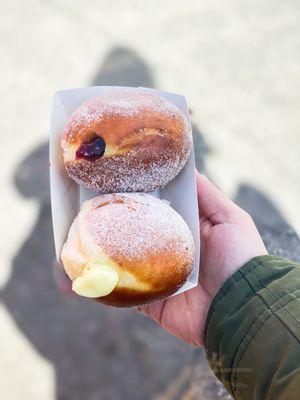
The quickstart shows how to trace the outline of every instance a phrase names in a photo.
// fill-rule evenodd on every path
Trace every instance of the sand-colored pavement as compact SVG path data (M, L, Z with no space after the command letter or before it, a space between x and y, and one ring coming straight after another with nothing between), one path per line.
M222 2L215 0L116 1L26 0L0 0L0 51L1 66L0 83L2 99L0 108L1 134L0 180L1 184L0 315L0 371L1 399L14 400L125 400L194 400L227 399L226 393L213 377L207 365L203 351L190 348L171 337L135 311L113 309L66 297L58 290L52 274L53 252L48 181L48 164L47 145L51 104L54 92L64 88L109 84L155 87L185 94L192 112L197 164L223 190L253 215L271 252L300 260L300 243L296 233L300 231L299 199L300 195L300 25L300 3L296 0L229 0Z

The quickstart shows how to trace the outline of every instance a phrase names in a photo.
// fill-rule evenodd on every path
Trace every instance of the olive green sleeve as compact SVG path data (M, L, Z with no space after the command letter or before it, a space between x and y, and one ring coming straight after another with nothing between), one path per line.
M222 382L235 399L241 400L300 400L300 266L294 262L273 256L263 256L254 258L228 279L214 299L209 311L206 324L205 343L208 360L215 374Z

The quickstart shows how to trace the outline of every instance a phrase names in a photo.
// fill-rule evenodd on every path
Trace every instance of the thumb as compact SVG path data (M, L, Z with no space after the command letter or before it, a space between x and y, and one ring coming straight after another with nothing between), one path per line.
M200 216L205 218L209 220L214 224L225 223L225 222L232 223L238 222L243 214L247 213L239 207L228 198L205 176L196 171L196 177L198 200L198 205Z

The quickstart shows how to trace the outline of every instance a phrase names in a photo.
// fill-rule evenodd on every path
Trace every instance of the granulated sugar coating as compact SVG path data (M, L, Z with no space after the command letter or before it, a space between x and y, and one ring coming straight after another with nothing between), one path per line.
M142 150L134 149L126 154L126 156L117 156L99 159L93 163L83 160L77 163L71 162L67 163L67 169L69 174L77 184L82 184L92 190L103 193L126 192L137 192L141 191L150 192L159 187L163 187L179 173L186 162L177 155L166 149L160 159L156 154L156 159L145 165L140 157ZM172 160L168 158L168 154L172 155Z
M111 92L89 100L84 103L74 112L66 126L62 140L62 147L64 151L64 159L67 171L70 177L78 183L100 193L151 191L166 185L170 181L180 172L189 156L192 146L192 139L189 124L185 116L175 105L156 94L137 91ZM106 148L103 156L93 161L76 158L76 150L84 143L92 139L96 136L100 136L105 142Z
M129 117L134 117L146 110L149 114L153 113L171 117L182 119L186 122L185 117L178 107L157 94L144 92L137 89L136 91L118 91L109 92L97 97L88 100L75 110L67 124L66 129L68 140L74 140L77 134L76 128L85 125L89 125L108 115L122 115L124 118Z
M102 302L118 306L129 306L146 303L166 297L178 290L186 281L193 269L195 256L195 246L192 234L182 217L165 202L147 194L108 194L97 197L84 203L80 212L71 227L69 235L62 252L62 259L66 272L72 280L81 276L87 263L91 261L108 263L117 272L119 279L116 287L111 294L100 299Z
M191 260L194 256L194 243L192 235L187 225L181 216L164 201L147 194L119 194L103 195L91 200L85 206L87 211L83 211L85 215L83 223L93 239L101 248L105 248L109 255L127 260L127 261L141 259L157 253L166 252L172 252L176 253L178 257L183 259L187 257Z

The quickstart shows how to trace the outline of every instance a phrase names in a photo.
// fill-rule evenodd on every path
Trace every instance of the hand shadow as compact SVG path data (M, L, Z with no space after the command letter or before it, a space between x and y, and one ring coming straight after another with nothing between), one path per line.
M54 259L48 180L48 144L44 143L28 154L18 166L14 175L14 185L23 197L36 202L39 210L38 216L30 233L13 259L12 274L7 284L0 293L0 299L13 317L18 327L40 354L51 362L56 374L56 400L127 399L140 400L152 398L163 391L170 381L180 375L184 366L192 364L196 366L205 363L203 353L196 352L197 359L193 356L195 350L185 345L155 326L152 321L132 310L122 310L108 307L76 297L67 297L59 291L54 281L52 264ZM117 47L111 51L105 59L100 70L93 79L93 84L117 84L154 86L154 80L147 66L139 56L129 49ZM198 131L196 139L200 149L206 149ZM203 159L198 156L199 162L203 166ZM210 379L215 382L211 374Z

